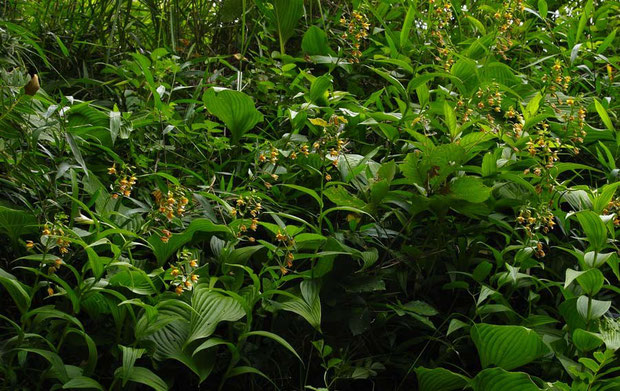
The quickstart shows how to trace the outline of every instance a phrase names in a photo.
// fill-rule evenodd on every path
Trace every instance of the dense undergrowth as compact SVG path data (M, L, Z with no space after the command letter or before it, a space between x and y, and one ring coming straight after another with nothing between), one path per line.
M477 0L165 0L31 1L7 0L0 7L0 386L7 390L96 389L333 390L620 391L619 247L620 217L618 107L617 1ZM29 71L37 75L41 89L29 96Z

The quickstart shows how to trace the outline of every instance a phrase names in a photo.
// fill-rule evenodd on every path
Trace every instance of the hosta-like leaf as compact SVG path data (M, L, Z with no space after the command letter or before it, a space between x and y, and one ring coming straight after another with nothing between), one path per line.
M217 92L212 88L205 92L203 99L205 106L209 112L223 122L230 131L232 136L231 143L238 143L243 135L257 124L263 120L263 116L255 107L253 99L241 91L225 90Z
M319 297L319 292L320 286L318 281L306 280L300 284L302 298L297 297L278 304L277 307L287 311L293 312L301 316L309 322L316 329L320 330L321 320L321 305Z
M583 229L590 245L595 251L599 251L604 248L607 238L607 229L598 214L591 211L585 210L576 214L577 218Z
M593 319L597 319L604 315L611 307L611 301L603 301L594 299L590 299L584 295L578 298L576 304L577 310L579 314L585 320Z
M473 379L472 384L473 391L525 391L540 391L540 389L533 381L528 374L521 372L508 372L500 368L489 368L482 371Z
M36 219L32 214L25 211L9 208L4 206L0 206L0 235L7 235L14 242L23 235L36 232L38 225Z
M333 52L329 46L328 38L326 33L318 27L313 25L309 27L303 37L301 46L304 52L309 55L321 55L326 56Z
M477 324L471 327L471 336L478 350L479 355L482 367L486 368L493 365L509 370L516 368L529 363L547 353L548 349L538 334L532 330L521 326L505 326L486 324Z
M603 344L603 340L597 334L581 329L577 329L572 333L572 338L573 342L578 349L582 351L589 351L597 348Z
M73 378L67 382L63 385L63 389L94 389L104 391L104 387L97 381L91 378L83 376L79 376L74 378Z
M26 312L29 309L31 300L25 286L20 282L11 274L7 272L0 268L0 284L6 289L18 308L22 313Z
M157 391L168 391L168 385L157 375L150 370L146 368L142 367L134 367L129 376L129 380L135 382L143 384Z
M469 382L468 378L462 375L455 373L443 368L430 369L422 367L415 368L415 370L418 381L418 387L419 391L446 391L461 390L465 388Z
M195 287L192 299L192 308L196 311L192 313L190 321L190 332L185 343L186 345L195 340L210 336L219 322L226 321L236 321L245 316L245 312L240 303L236 300L230 297L209 290L205 284L200 284Z
M131 378L136 360L140 358L144 353L146 349L140 349L118 345L122 353L122 366L117 374L121 378L123 387L127 382Z

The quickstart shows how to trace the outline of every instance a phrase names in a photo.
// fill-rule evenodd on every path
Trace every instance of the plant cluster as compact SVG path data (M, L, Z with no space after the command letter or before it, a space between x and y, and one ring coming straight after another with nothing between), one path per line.
M98 390L183 389L225 390L620 391L620 166L617 35L620 6L617 1L487 0L232 0L210 1L170 0L11 1L0 7L0 353L0 390L94 389ZM36 73L40 90L24 89Z

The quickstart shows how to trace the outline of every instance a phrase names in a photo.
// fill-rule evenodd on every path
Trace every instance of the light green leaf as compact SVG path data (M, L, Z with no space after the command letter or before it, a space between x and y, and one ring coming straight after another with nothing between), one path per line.
M227 90L217 92L211 87L203 96L204 104L208 111L222 121L231 132L232 136L231 142L235 144L238 143L243 135L254 127L258 123L263 121L263 115L256 109L252 98L244 93L239 91Z
M457 138L458 132L456 120L456 115L453 107L446 101L444 101L443 110L445 119L450 135L453 140Z
M590 246L597 252L604 248L607 240L607 228L597 213L587 210L576 213L577 218L586 234Z
M593 299L589 300L587 296L583 295L577 299L576 307L578 312L583 319L587 321L593 319L597 319L604 315L611 307L611 301L602 301Z
M613 132L615 131L615 128L606 110L599 101L595 98L593 98L596 110L600 117L603 122L608 129Z
M548 349L538 334L532 330L521 326L505 326L486 324L477 324L471 327L471 336L478 350L481 363L484 368L494 365L507 370L510 370L527 364L546 353Z
M456 198L465 200L474 203L480 203L486 201L489 197L491 193L491 188L485 186L480 178L469 176L463 176L455 179L450 185L451 195Z

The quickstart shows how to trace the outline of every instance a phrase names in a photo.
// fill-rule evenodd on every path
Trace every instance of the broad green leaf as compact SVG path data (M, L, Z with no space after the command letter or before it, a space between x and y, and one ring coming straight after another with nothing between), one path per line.
M596 110L605 126L612 132L614 132L615 128L606 110L599 101L595 98L593 98Z
M430 369L422 367L415 368L415 370L418 381L418 387L419 391L445 391L462 390L469 384L469 379L462 375L455 373L443 368L438 368Z
M24 235L37 232L38 228L38 224L36 218L30 213L21 210L8 208L0 205L0 235L3 234L7 235L15 244L18 238Z
M95 380L91 378L83 376L80 376L73 378L67 382L63 385L63 389L94 389L103 391L105 390L103 386Z
M605 301L590 299L584 295L577 299L576 307L579 314L583 319L587 321L593 319L597 319L604 315L611 307L611 301Z
M446 124L448 128L450 136L454 141L458 134L458 130L456 120L456 115L453 107L446 101L444 101L443 110Z
M146 349L141 349L123 346L119 344L122 354L122 366L117 374L122 380L123 387L131 377L136 360L140 358L144 353Z
M467 15L465 16L468 22L483 35L486 34L486 30L483 24L477 19L470 15Z
M208 337L213 333L218 323L224 321L236 321L245 316L245 312L240 303L235 299L212 291L207 288L206 284L199 284L195 286L192 298L192 308L196 311L192 313L190 321L190 331L186 342L186 346L193 341Z
M484 368L494 365L504 369L509 370L522 366L529 363L547 353L548 349L538 334L532 330L521 326L505 326L486 324L477 324L471 327L471 336L477 348L482 366Z
M312 81L308 97L312 103L314 103L320 106L327 106L329 94L329 90L332 86L332 80L331 76L327 75L322 76L318 77Z
M294 35L296 25L303 14L303 0L272 0L273 9L268 14L268 16L275 27L279 38L281 55L285 53L285 45L289 38Z
M600 291L603 286L604 282L604 277L602 272L598 269L594 268L589 270L582 274L576 277L576 279L580 286L583 288L584 292L590 296L593 296Z
M584 352L590 351L597 348L603 344L603 340L597 334L581 329L577 329L573 331L572 338L573 342L578 349Z
M321 319L321 305L319 297L319 292L320 286L318 281L308 280L304 280L300 285L302 296L301 298L295 297L281 303L276 304L276 307L288 311L295 313L301 316L316 329L320 331Z
M468 176L457 177L450 185L451 195L456 198L465 200L474 203L480 203L486 201L489 197L491 193L491 189L484 185L480 178Z
M526 106L524 111L523 112L524 119L527 121L531 118L535 116L538 111L540 103L543 97L542 96L540 92L538 92L535 96L530 99Z
M0 268L0 283L6 289L13 300L19 311L23 313L27 312L30 307L31 299L25 287L22 283L18 281L16 277Z
M55 378L59 379L62 383L66 383L69 379L69 376L66 368L60 356L53 352L47 350L32 348L18 348L19 351L27 352L36 354L42 357L50 363L50 375Z
M168 385L159 376L154 373L149 369L142 367L134 367L130 373L129 380L135 382L145 385L157 391L168 391Z
M232 136L231 142L235 144L238 143L245 133L252 129L255 125L263 120L263 116L255 107L253 99L241 91L225 90L216 93L215 89L211 88L203 95L204 104L208 111L222 121L230 131Z
M602 250L605 246L607 239L607 228L599 216L599 215L591 211L585 210L576 214L577 218L581 225L587 237L590 246L596 251Z
M312 25L308 29L304 34L301 45L304 52L309 55L320 55L327 56L333 52L329 45L327 34L320 28L316 26Z
M538 10L540 15L543 19L547 17L548 10L548 6L546 1L544 0L538 0L537 6L538 4Z
M471 385L474 391L518 391L541 391L527 373L520 372L508 372L500 368L489 368L482 371L472 380Z

